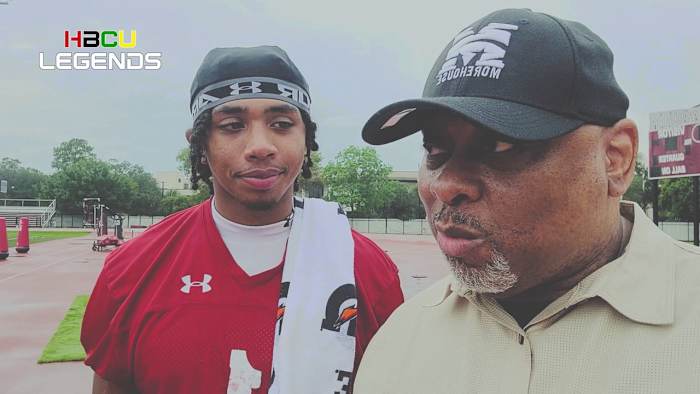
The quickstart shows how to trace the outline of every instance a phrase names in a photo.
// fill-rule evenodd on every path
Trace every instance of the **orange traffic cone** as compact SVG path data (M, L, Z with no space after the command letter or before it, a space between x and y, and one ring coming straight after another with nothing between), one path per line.
M19 253L26 253L30 250L29 243L29 221L27 217L21 217L19 225L19 230L17 235L16 250Z
M4 260L9 256L8 247L8 240L7 235L6 222L4 218L0 218L0 260Z

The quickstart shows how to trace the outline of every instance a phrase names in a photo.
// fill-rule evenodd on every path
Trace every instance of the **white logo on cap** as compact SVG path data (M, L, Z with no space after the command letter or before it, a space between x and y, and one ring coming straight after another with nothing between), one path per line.
M507 50L495 43L500 43L507 47L511 37L511 31L518 30L518 26L509 24L497 23L489 23L475 34L471 27L460 32L453 40L452 46L447 52L444 63L436 76L438 85L447 80L465 77L486 77L497 80L504 65L503 59ZM477 55L480 55L473 65L469 65Z

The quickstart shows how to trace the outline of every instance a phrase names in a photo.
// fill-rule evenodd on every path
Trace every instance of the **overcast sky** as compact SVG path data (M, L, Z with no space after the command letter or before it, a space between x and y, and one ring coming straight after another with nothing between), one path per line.
M607 41L615 55L615 72L618 81L630 98L629 116L640 125L641 152L647 152L649 112L686 108L700 104L700 4L698 0L640 1L421 1L244 1L222 0L172 1L53 1L9 0L10 4L0 6L0 157L11 156L26 165L49 173L53 147L71 138L84 138L94 146L99 158L124 160L139 164L149 171L175 170L177 151L185 146L184 131L191 123L188 107L189 87L195 71L209 48L225 46L279 45L287 51L309 81L313 106L312 115L319 125L318 139L324 159L330 159L348 145L364 145L359 133L368 117L381 107L396 100L420 96L426 76L443 47L457 32L487 13L500 8L523 7L582 22ZM63 30L137 30L137 52L163 52L160 71L54 71L39 69L39 52L44 52L52 62L54 53L63 51ZM416 170L420 159L420 138L415 136L378 149L382 158L398 170Z

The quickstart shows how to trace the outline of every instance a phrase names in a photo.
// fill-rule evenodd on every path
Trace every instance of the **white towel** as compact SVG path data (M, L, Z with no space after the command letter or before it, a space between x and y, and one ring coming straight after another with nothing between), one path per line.
M348 220L338 204L309 198L295 201L294 216L284 266L273 355L273 380L269 393L284 394L346 393L353 373L355 349L355 327L358 307L354 279L354 245Z

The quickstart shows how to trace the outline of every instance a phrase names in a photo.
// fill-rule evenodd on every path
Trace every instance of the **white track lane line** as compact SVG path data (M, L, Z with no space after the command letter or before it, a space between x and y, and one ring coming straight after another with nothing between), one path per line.
M37 271L56 265L71 261L71 260L75 260L75 256L67 259L48 264L41 266L29 271L21 273L16 274L6 278L0 279L0 283L25 275L30 274Z

